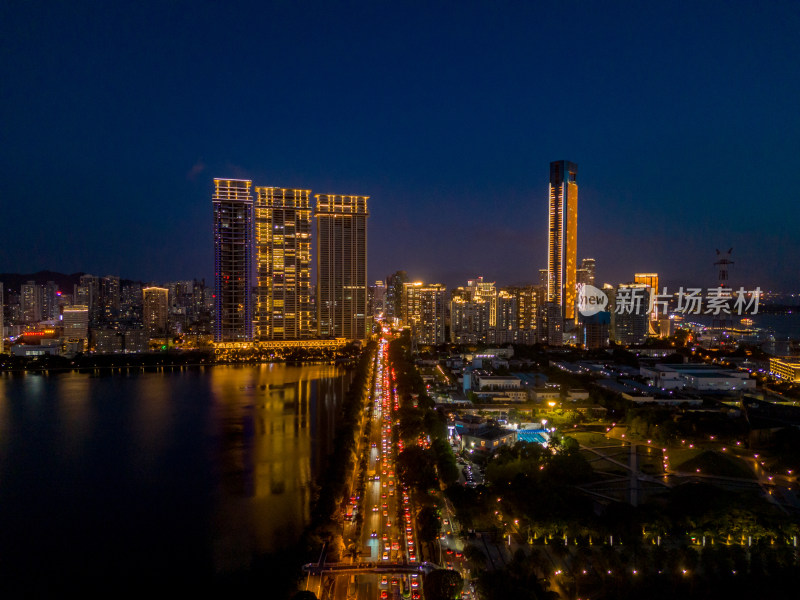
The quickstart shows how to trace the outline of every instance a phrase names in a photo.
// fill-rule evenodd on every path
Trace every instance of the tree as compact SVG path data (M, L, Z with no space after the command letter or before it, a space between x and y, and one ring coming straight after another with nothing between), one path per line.
M432 542L438 538L441 525L438 510L430 506L425 506L420 511L417 518L418 531L420 539L424 542Z
M424 589L426 598L430 600L455 600L460 597L463 586L462 576L456 571L448 569L437 569L428 574L424 580Z

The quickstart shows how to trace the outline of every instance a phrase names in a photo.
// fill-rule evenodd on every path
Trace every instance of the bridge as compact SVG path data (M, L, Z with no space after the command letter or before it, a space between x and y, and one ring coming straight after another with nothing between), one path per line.
M348 563L344 562L326 563L310 563L303 565L302 570L307 573L315 575L330 574L340 575L366 573L388 574L395 573L426 573L439 567L431 563L400 563L399 562L370 562Z

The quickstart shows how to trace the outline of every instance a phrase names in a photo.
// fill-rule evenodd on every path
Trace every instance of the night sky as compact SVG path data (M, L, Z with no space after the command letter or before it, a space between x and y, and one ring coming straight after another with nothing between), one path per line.
M13 0L0 3L0 272L83 271L149 281L213 276L212 177L249 177L258 185L306 188L316 192L370 195L369 248L370 281L404 268L413 277L455 286L478 274L502 284L538 282L538 269L546 265L548 162L564 158L579 163L579 255L597 258L599 282L630 281L635 271L657 271L668 284L715 284L715 249L734 248L733 283L800 292L800 3L784 2L326 2L44 2Z

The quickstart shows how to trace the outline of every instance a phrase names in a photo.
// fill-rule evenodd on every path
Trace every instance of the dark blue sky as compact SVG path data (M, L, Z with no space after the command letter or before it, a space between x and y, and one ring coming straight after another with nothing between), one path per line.
M0 234L0 272L50 269L160 280L212 276L211 195L213 176L248 176L260 185L308 188L318 192L370 195L370 280L404 267L412 276L454 285L475 274L503 283L535 281L546 260L548 162L563 158L579 163L579 255L597 258L599 281L628 281L634 271L654 270L671 284L714 284L714 249L734 247L734 283L800 291L800 5L796 2L484 2L287 2L192 2L4 2L0 7Z

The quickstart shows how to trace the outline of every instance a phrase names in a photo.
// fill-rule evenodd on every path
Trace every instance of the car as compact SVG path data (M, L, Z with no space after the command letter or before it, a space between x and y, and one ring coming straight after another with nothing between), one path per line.
M388 512L387 510L383 510L383 516L386 517L388 516Z
M388 594L387 590L382 590L380 596L382 600L384 600L388 599Z
M382 555L382 560L387 561L389 560L389 557L388 552L384 551Z
M419 582L418 575L414 574L412 575L411 576L411 587L414 588L418 588L419 586Z
M447 548L446 550L446 554L449 555L450 555L454 554L454 550L451 548Z
M376 504L374 504L372 509L374 513L378 511L378 505Z
M446 568L448 569L452 569L452 563L448 561L446 564Z
M377 533L376 530L373 529L371 535L372 539L373 538L377 537Z
M385 586L388 585L388 576L386 575L382 575L380 583L381 586Z
M382 536L382 541L386 541L388 538L388 537L386 533L383 533Z

